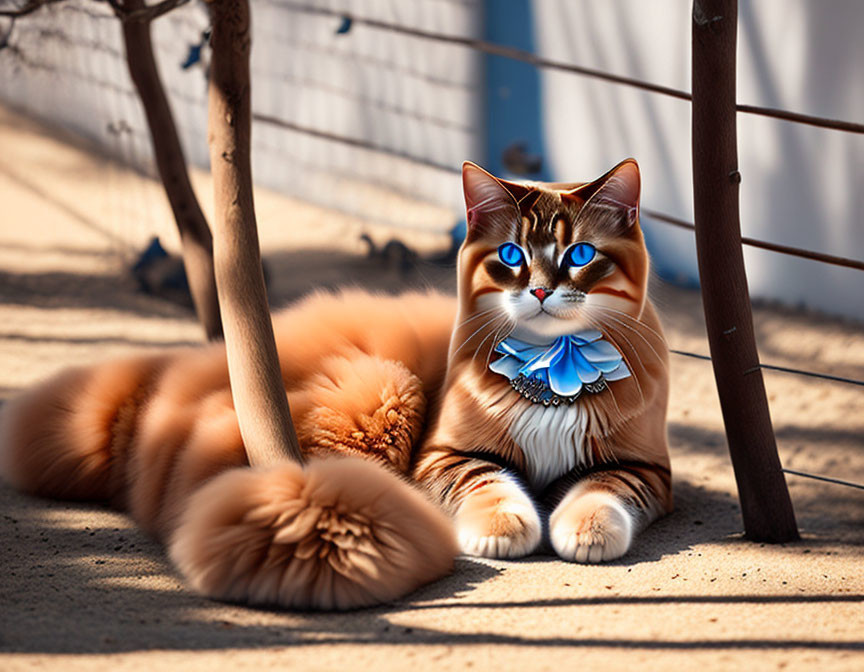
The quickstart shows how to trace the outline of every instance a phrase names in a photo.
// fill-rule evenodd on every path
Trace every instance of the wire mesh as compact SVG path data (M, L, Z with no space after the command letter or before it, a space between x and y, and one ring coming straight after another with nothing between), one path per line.
M321 5L280 0L258 0L252 80L277 84L255 88L255 173L261 183L333 208L333 188L347 193L395 194L434 208L417 207L415 216L369 197L349 200L366 204L351 212L374 224L395 229L446 230L451 224L449 214L459 209L458 173L462 158L480 155L480 119L473 93L482 85L482 55L500 56L541 68L567 72L690 102L690 92L561 61L542 58L532 53L476 38L480 3L475 0L424 0L407 5L365 3L363 14ZM72 97L77 114L64 120L69 127L97 141L119 160L153 177L153 157L141 110L126 72L118 24L105 4L84 0L65 0L17 22L0 64L0 72L19 86L4 97L42 117L53 118L58 98ZM206 166L206 56L197 64L180 68L208 25L204 9L191 4L173 11L155 25L155 44L190 161ZM738 112L856 134L864 133L864 124L739 103ZM742 236L741 244L838 266L864 271L864 261ZM141 192L119 205L125 219L115 227L150 226L148 198ZM770 364L759 364L763 369L862 386L863 380ZM341 42L333 33L336 20L374 29ZM654 220L688 230L696 228L691 222L645 207L642 213ZM858 488L862 485L786 469L788 473ZM711 361L709 356L673 349L674 354Z

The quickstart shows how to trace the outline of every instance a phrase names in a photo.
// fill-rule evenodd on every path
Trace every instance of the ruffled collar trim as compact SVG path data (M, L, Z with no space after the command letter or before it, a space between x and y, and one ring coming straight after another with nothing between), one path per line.
M490 370L507 378L514 389L530 401L548 406L572 403L585 392L595 394L605 390L608 383L626 378L631 375L621 353L596 330L586 330L556 338L550 345L537 345L524 342L512 337L506 338L495 347L495 352L502 356L489 364Z

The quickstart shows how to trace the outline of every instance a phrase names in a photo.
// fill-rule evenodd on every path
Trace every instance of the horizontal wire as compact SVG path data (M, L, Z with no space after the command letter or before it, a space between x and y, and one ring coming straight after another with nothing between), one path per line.
M833 478L790 469L783 468L782 471L799 476L855 488L864 489L864 485L854 483ZM851 383L859 385L864 385L864 381L851 380L825 374L817 374L812 372L802 371L769 365L760 364L761 368L785 371L786 372L795 373ZM672 353L702 360L711 361L710 357L705 355L672 349Z
M670 353L682 356L685 356L698 359L708 361L712 361L710 356L684 351L673 349L669 349Z
M355 16L349 12L281 0L273 0L272 5L303 13L338 18L350 18L352 22L370 27L424 39L462 46L491 55L503 57L548 69L562 71L598 79L688 101L693 99L689 92L607 72L539 57L531 52L478 39L433 32L400 24L396 24L372 18ZM739 112L824 128L859 134L864 134L864 124L803 114L785 110L758 106L737 104L736 108Z
M742 104L736 104L736 110L742 113L773 118L801 124L860 134L864 133L864 124L841 120L837 120L794 112L786 110Z
M338 87L327 83L286 74L260 72L258 76L301 87L305 89L337 96L368 108L395 115L401 119L410 119L434 127L466 134L476 133L478 129L445 118L433 116L395 105L363 95L349 89Z
M861 386L864 386L864 380L848 378L833 375L792 368L769 364L759 363L759 368L781 372L818 378L832 381L839 382ZM706 361L713 361L710 356L684 351L674 349L670 349L670 353L674 354L698 359Z
M337 142L389 155L447 172L459 173L461 169L457 167L381 146L369 141L336 134L303 126L292 122L268 115L253 113L253 119L265 123L330 141ZM864 261L856 260L778 244L742 236L742 244L760 248L784 254L806 258L828 264L860 270L864 270ZM696 230L693 223L650 209L642 208L641 212L658 221L689 230Z
M259 122L294 131L315 137L381 153L429 167L453 173L460 173L459 169L447 164L443 164L436 161L404 152L380 146L365 140L335 134L325 131L302 126L289 121L268 115L252 112L252 119Z
M860 380L827 374L808 371L768 364L760 363L760 368L770 370L813 377L860 386L864 386L864 380Z
M840 266L864 271L864 261L813 251L742 236L740 240L742 244L784 254L818 261L832 265ZM658 221L695 232L695 224L654 210L642 208L641 212Z
M785 468L781 470L786 473L798 476L840 485L864 490L864 484L860 484L843 480L825 476L813 474Z

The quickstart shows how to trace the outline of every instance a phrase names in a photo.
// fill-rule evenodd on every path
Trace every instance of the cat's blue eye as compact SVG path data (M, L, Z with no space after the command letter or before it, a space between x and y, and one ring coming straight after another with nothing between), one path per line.
M498 246L498 255L500 260L506 265L510 267L519 267L524 261L525 255L522 249L518 245L508 242Z
M573 245L565 252L563 260L564 265L568 267L581 267L587 265L594 257L596 253L595 247L589 243L581 242Z

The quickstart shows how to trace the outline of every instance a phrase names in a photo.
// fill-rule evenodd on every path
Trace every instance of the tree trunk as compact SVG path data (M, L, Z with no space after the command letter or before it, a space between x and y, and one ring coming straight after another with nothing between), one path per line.
M214 273L211 232L191 185L184 156L170 107L159 75L152 48L149 21L123 21L123 35L129 72L145 111L155 156L157 168L172 210L181 238L184 264L193 301L197 315L209 340L221 338L222 332ZM144 0L124 0L123 7L131 11L145 7Z
M736 104L736 58L737 0L695 0L693 7L692 46L692 133L695 228L700 278L709 344L731 458L738 487L746 536L755 541L782 542L799 538L791 502L778 455L755 340L741 241L738 201L740 177L737 162Z
M253 198L250 156L251 112L249 64L251 42L248 0L211 0L210 5L212 28L211 39L212 51L209 92L209 143L215 194L214 255L217 288L222 317L233 400L250 464L265 464L287 457L303 462L291 417L278 360L262 269Z

